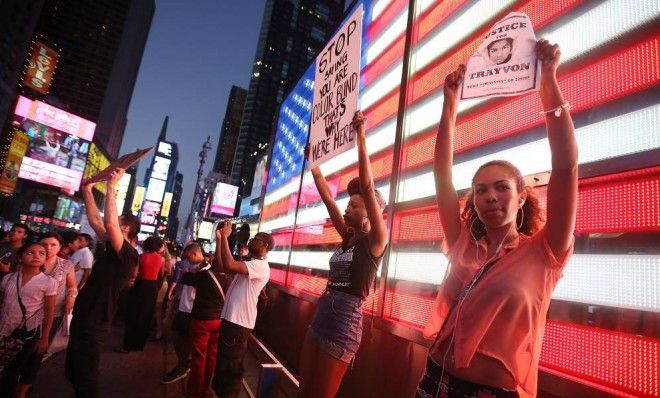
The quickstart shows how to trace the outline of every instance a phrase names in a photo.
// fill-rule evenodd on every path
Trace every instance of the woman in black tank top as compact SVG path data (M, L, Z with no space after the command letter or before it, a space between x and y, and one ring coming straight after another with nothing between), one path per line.
M342 243L330 260L330 272L326 291L319 299L316 315L308 332L302 349L300 365L300 397L334 397L343 377L359 346L362 327L362 304L367 295L388 242L388 234L382 213L386 203L374 186L370 162L366 146L364 126L364 116L356 111L353 122L358 153L359 177L349 182L347 190L351 198L343 215L337 205L327 182L317 166L311 170L319 194L327 209L334 227L342 238Z

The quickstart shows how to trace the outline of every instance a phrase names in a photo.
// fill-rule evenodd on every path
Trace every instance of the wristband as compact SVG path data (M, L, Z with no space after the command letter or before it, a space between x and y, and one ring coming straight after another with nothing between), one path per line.
M555 108L545 111L546 110L539 112L540 117L541 116L548 115L548 114L553 113L555 117L560 117L561 114L563 109L567 110L567 111L571 109L571 105L567 100L560 105Z

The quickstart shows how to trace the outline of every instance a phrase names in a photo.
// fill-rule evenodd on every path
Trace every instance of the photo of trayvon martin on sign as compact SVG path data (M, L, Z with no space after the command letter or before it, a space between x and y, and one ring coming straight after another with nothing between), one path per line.
M488 33L476 52L468 61L461 95L461 99L483 98L494 96L512 96L538 90L540 85L540 70L534 50L536 39L529 16L522 13L511 13L496 23Z
M331 158L355 146L355 130L351 122L354 114L358 108L359 85L362 31L363 7L361 3L317 57L316 64L309 145L310 149L310 169Z

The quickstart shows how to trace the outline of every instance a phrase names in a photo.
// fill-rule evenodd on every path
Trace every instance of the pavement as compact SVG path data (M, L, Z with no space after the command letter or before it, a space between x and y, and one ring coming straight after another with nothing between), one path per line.
M102 351L100 369L101 373L100 388L100 397L150 398L155 397L185 397L185 391L187 378L164 386L160 381L164 374L176 365L176 357L172 345L163 340L158 342L148 342L143 352L119 353L113 352L115 348L119 347L123 336L123 326L115 326ZM64 376L65 350L52 356L42 365L30 397L35 398L66 398L75 396L71 386ZM244 364L246 369L245 380L252 389L256 391L256 384L259 378L259 365L253 357L247 354ZM246 392L242 390L240 398L250 398ZM211 390L208 397L216 397Z

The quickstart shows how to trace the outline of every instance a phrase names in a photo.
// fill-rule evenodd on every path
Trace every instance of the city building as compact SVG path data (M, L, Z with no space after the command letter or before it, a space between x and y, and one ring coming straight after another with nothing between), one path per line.
M155 234L165 236L170 228L170 220L177 215L171 209L177 177L177 168L179 157L178 144L166 140L166 136L169 117L166 116L159 134L150 166L146 171L144 181L145 192L139 215L141 222L141 232L143 236Z
M112 157L117 157L120 149L126 123L126 116L155 8L154 0L73 1L61 0L45 0L35 32L58 46L60 54L57 71L50 88L50 95L58 98L64 105L67 111L97 123L96 136L99 142Z
M237 140L240 130L241 122L247 94L247 90L236 86L232 86L229 97L225 114L220 133L219 142L212 171L226 176L225 183L231 174Z
M274 131L274 121L279 105L285 95L305 71L317 52L334 32L343 15L344 0L267 0L266 3L242 120L232 167L230 183L239 186L239 195L246 198L250 193L257 160L268 153L268 146Z
M31 45L35 29L44 0L27 1L21 0L3 0L0 4L0 49L0 130L4 124L12 110L16 97L16 88L25 66L26 59Z

